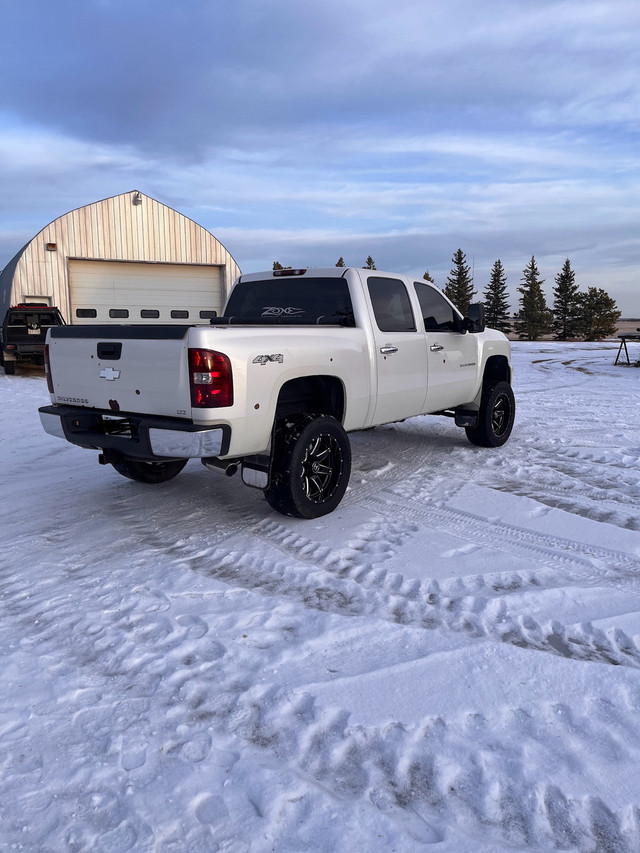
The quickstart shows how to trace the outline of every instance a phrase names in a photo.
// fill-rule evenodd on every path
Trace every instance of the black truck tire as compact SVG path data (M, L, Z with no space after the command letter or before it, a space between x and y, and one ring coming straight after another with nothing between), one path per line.
M118 473L127 478L135 481L150 484L155 484L165 482L177 476L185 466L188 460L162 461L152 461L136 460L124 456L110 459L111 464Z
M316 518L332 512L342 500L348 484L351 468L351 450L349 440L341 424L334 417L323 415L300 415L283 419L276 428L274 454L270 485L264 490L265 498L272 508L285 515L308 519Z
M15 361L12 360L8 361L4 361L4 370L6 375L14 375L15 373L16 365Z
M492 385L488 385L483 392L481 405L478 415L478 421L476 427L465 427L468 440L474 445L486 447L499 447L506 443L511 433L515 418L515 398L510 384L504 381L500 381Z

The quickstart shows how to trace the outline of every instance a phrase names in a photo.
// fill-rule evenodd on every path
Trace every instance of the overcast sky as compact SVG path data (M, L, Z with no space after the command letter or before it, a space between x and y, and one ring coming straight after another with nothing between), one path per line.
M485 288L493 262L500 257L507 271L514 311L523 268L535 254L550 304L556 274L568 256L580 287L605 287L626 316L640 317L640 2L630 0L165 0L3 0L0 72L0 268L46 224L69 210L135 188L199 222L225 244L245 273L271 267L274 260L293 266L333 265L341 255L349 265L362 266L370 253L379 269L422 275L427 268L443 287L456 249L465 251L479 292Z

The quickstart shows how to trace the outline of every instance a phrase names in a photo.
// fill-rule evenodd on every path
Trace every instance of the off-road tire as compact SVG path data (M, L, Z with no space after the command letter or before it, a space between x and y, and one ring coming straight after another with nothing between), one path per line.
M274 453L270 484L264 491L265 497L271 507L282 514L305 519L317 518L333 511L342 500L348 484L351 468L351 450L349 440L341 424L332 416L304 414L283 419L277 426L274 441Z
M150 484L155 484L165 482L177 476L185 466L188 460L165 461L161 462L137 460L122 456L110 460L112 466L118 473L127 478L135 481Z
M485 387L478 416L477 426L465 428L468 440L475 445L485 447L499 447L506 443L511 433L515 418L515 399L510 383L503 381Z

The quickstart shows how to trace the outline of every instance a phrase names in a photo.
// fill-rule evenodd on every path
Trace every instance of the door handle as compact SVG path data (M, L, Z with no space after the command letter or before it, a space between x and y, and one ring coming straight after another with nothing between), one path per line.
M443 350L444 348L442 345L438 344L432 344L430 347L430 351L434 352L438 352Z
M394 353L398 351L398 347L391 345L386 345L381 347L380 348L380 352L383 354L390 354Z

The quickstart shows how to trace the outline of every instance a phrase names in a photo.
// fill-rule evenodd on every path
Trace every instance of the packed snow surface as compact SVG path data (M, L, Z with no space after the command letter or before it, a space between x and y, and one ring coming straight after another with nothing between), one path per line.
M152 486L133 483L97 463L97 452L75 448L42 432L36 408L49 402L43 375L34 371L0 379L3 490L1 566L0 847L3 851L156 851L180 853L338 851L347 853L463 853L556 850L635 853L640 841L640 369L614 365L614 344L517 343L513 346L518 413L512 439L500 450L475 449L449 419L425 417L352 435L353 473L345 500L333 514L314 521L289 520L270 509L260 492L209 472L194 460L170 483Z

